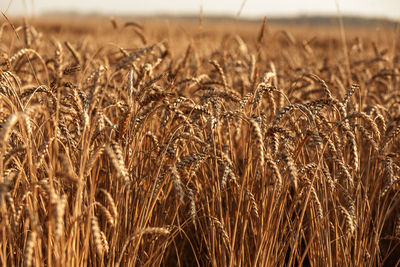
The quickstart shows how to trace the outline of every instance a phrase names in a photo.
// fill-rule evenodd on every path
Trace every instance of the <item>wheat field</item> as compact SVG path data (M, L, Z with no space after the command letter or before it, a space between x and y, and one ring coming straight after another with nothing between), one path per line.
M265 20L251 23L229 22L97 19L3 19L0 29L0 260L2 266L394 266L400 264L400 138L400 35L396 28L360 28L275 26Z

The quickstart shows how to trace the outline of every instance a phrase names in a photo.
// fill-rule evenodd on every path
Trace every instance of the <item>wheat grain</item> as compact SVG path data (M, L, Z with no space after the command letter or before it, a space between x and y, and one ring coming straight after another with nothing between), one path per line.
M125 184L129 184L130 182L130 177L125 165L124 160L120 146L115 142L114 141L109 145L105 146L105 149L111 160L115 168L118 172L118 175L124 179Z
M175 191L177 192L178 198L179 203L183 203L184 198L184 194L182 182L179 174L175 166L174 166L170 168L171 178Z
M62 236L64 228L64 216L67 203L67 197L68 196L64 195L56 201L55 206L56 206L55 211L55 224L54 235L56 239L58 239Z
M263 139L261 131L259 124L255 118L251 118L250 121L252 135L252 139L255 141L257 149L257 159L259 163L259 164L263 169L264 163L264 148Z
M25 267L29 267L32 266L33 257L35 242L36 244L37 235L35 231L30 231L26 242L24 254L24 265Z
M104 195L106 197L106 201L109 207L110 207L110 211L115 221L117 220L118 216L118 210L114 200L109 192L103 189L100 189L100 190Z
M150 227L148 228L136 230L133 234L131 234L125 243L121 251L119 259L117 263L117 266L120 266L124 253L128 246L131 241L145 234L162 235L169 235L171 231L166 228L156 227Z
M345 218L346 228L346 235L350 236L354 234L355 230L356 230L353 218L349 213L343 206L339 206L339 209L341 213L342 213Z
M101 214L105 217L107 222L112 226L115 226L114 216L111 214L109 210L100 203L99 202L95 202L97 208L99 208Z
M90 219L91 225L91 233L92 239L94 243L96 251L99 256L102 256L106 251L104 246L103 245L103 237L102 237L98 222L98 220L96 216L92 216Z

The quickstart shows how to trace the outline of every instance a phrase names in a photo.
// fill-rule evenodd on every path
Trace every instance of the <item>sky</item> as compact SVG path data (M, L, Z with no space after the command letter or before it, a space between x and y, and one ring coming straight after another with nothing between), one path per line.
M210 15L227 15L236 16L241 9L240 17L286 16L305 15L337 15L337 11L336 0L221 0L108 0L68 0L64 1L54 0L0 0L0 10L10 16L14 15L37 16L41 14L55 12L74 12L90 14L94 13L117 16L120 15L145 15L168 14L174 15L187 14L199 14L201 6L205 16ZM340 11L344 15L353 15L373 17L380 17L398 20L400 19L400 0L337 0Z

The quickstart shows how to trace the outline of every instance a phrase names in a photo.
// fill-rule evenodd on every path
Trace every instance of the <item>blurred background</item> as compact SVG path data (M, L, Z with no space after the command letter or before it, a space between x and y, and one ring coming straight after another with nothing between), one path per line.
M35 16L60 13L71 14L98 15L119 15L123 16L140 15L152 16L155 15L170 15L174 16L187 15L194 15L198 16L201 11L204 16L238 16L242 18L254 18L266 16L272 16L276 17L283 16L329 16L338 14L337 3L342 15L347 16L379 17L394 20L400 20L400 0L336 0L321 0L317 1L313 0L281 0L275 1L253 0L170 0L163 1L157 0L147 0L143 1L133 0L73 0L63 1L41 0L2 0L0 3L0 10L9 16Z

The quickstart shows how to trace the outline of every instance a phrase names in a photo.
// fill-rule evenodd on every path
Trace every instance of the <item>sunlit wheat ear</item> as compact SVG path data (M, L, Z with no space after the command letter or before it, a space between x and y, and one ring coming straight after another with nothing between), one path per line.
M56 74L58 78L61 78L62 74L62 70L61 68L63 64L63 59L64 55L62 46L60 42L57 41L55 42L56 48L54 55L54 59Z
M104 246L103 245L103 240L98 222L98 220L96 216L92 216L91 219L91 235L98 255L101 256L104 254L105 250Z
M190 216L193 223L195 227L196 229L197 227L197 223L196 225L197 217L197 213L196 206L195 197L194 193L192 189L188 188L188 197L190 202L189 207L190 205Z
M225 99L225 100L234 102L239 103L240 103L240 96L235 90L229 89L225 89L223 90L219 89L211 88L205 92L202 96L202 99L209 99L214 97L221 98Z
M94 166L96 161L103 153L105 149L105 146L103 145L99 145L94 151L89 158L89 160L87 161L85 169L84 174L85 177L89 175L90 172Z
M210 217L212 225L216 228L219 234L221 234L222 237L225 245L228 249L230 246L230 239L228 233L227 234L224 224L217 218L212 216Z
M116 68L118 70L125 67L131 62L135 60L136 58L140 57L153 49L155 45L151 45L146 47L145 47L132 52L117 63Z
M10 192L6 192L4 195L6 202L9 207L11 211L11 214L15 214L16 212L15 204L14 199L11 194Z
M63 75L71 75L75 73L80 71L81 70L81 66L77 65L75 66L68 66L63 69L62 72Z
M28 238L25 245L24 258L24 265L25 267L29 267L32 266L33 257L34 247L36 243L36 241L37 235L35 231L31 231L28 236Z
M313 202L315 203L316 211L317 216L319 220L322 220L323 218L323 211L322 206L318 197L315 191L314 187L312 187L312 192L311 190L312 198Z
M109 19L112 26L114 30L117 30L118 29L118 25L116 20L114 16L111 16Z
M230 170L228 166L225 166L224 168L223 175L221 181L221 189L224 190L226 189L227 182L228 180L229 172Z
M25 111L22 115L21 113L23 119L24 119L26 127L26 132L27 130L28 137L32 135L33 129L32 124L35 120L35 119L43 110L42 111L43 107L40 105L36 105L25 109Z
M101 214L105 217L107 222L112 226L115 226L115 222L113 217L108 209L100 203L99 202L95 202L96 206L99 210Z
M133 114L133 110L130 108L128 108L122 117L118 124L119 125L118 132L118 139L121 140L125 134L128 128L128 125L130 121L131 115Z
M221 77L224 87L224 89L227 89L228 87L225 75L223 70L217 61L213 60L210 61L210 62L215 68L218 72Z
M128 75L127 83L126 86L128 91L129 99L129 104L132 105L133 101L133 100L138 94L137 90L134 87L134 69L132 68L130 68Z
M125 184L129 184L130 183L130 179L129 174L125 166L125 165L121 149L119 145L115 142L113 140L113 142L105 147L105 149L111 160L120 177L124 179Z
M281 175L278 167L276 163L272 158L268 157L266 159L266 163L269 168L271 169L272 173L272 181L275 185L276 191L276 195L279 196L282 190L282 186L283 184Z
M386 150L388 143L397 136L400 132L400 124L397 124L390 129L389 127L387 130L387 132L384 138L383 139L381 146L381 153L384 153Z
M384 196L389 190L395 182L396 181L400 178L398 177L396 177L393 168L393 160L388 156L387 156L384 161L384 173L383 180L384 184L381 191L381 195Z
M6 121L1 125L0 136L0 141L3 147L9 136L11 132L12 127L16 124L18 120L18 116L16 114L13 114L9 115Z
M55 224L54 235L56 239L57 240L62 236L64 228L64 216L67 203L67 197L68 196L64 195L56 201L55 206L56 206L55 211Z
M97 111L96 122L97 120L97 129L99 132L99 134L104 130L105 126L105 120L106 122L105 116L103 110L102 111L101 109Z
M41 166L45 157L48 153L50 145L51 145L55 138L53 137L52 137L42 145L39 149L39 150L36 161L35 167L38 168Z
M136 230L133 234L131 234L124 244L121 251L117 264L117 266L122 266L120 265L123 258L124 254L130 243L131 242L145 234L156 235L166 235L166 236L170 235L170 230L166 228L158 227L147 227L149 228L140 229Z
M159 192L161 187L162 186L166 176L169 172L169 168L167 171L164 171L155 179L154 186L152 193L151 200L153 201L155 199Z
M196 172L201 166L204 162L209 156L206 152L202 152L204 153L198 153L194 154L195 158L195 159L189 171L189 178L195 176Z
M140 229L135 231L130 237L130 240L134 239L141 235L148 234L155 234L164 235L168 235L170 234L170 230L166 228L158 227L150 227L148 228Z
M350 215L353 221L353 224L355 228L357 225L357 218L355 202L353 198L350 194L349 191L342 187L343 188L341 188L344 195L345 205L349 215Z
M228 182L231 181L235 186L239 185L237 183L238 179L235 174L234 171L234 167L229 155L223 152L222 154L222 158L223 160L219 163L222 165L223 171L223 175L221 181L221 189L224 190L225 190Z
M14 218L14 222L15 226L18 226L20 222L22 215L23 215L26 208L25 201L31 194L31 192L30 191L26 191L22 196L19 201L19 205L17 205L13 218Z
M274 155L278 152L279 144L279 135L275 132L271 133L267 135L270 137L270 145L269 143L270 150L272 155Z
M351 189L352 188L354 187L354 182L353 177L350 173L347 167L343 161L342 159L336 158L334 160L338 167L339 174L343 177Z
M178 162L176 164L176 168L179 173L184 173L184 170L188 168L199 159L199 153L193 152L186 156L180 158Z
M184 198L184 194L182 182L180 177L179 173L175 167L176 166L174 166L170 168L171 178L173 185L174 188L178 196L178 199L180 203L183 203Z
M107 69L107 66L101 65L100 66L91 72L86 78L84 82L84 84L92 86L91 87L90 98L94 98L92 97L95 96L98 91L99 93L98 89L95 88L98 86L96 86L101 76L106 73Z
M339 209L342 214L343 215L345 219L346 231L346 235L351 236L352 236L356 229L356 228L355 224L354 219L349 213L343 206L339 206Z
M274 76L275 78L275 74L271 73L266 73L263 78L263 82L260 82L257 86L255 93L255 95L253 101L253 109L256 109L260 104L262 98L265 92L267 92L268 99L272 106L272 114L275 114L276 110L276 104L272 94L273 89L275 88L271 85L270 81Z
M256 217L257 218L259 218L259 211L258 206L253 193L251 191L246 189L246 192L250 201L250 206L252 211Z
M357 145L355 137L355 135L350 130L346 132L347 138L350 146L350 165L353 171L357 171L359 164L358 152Z
M370 116L363 112L351 112L353 113L349 113L345 119L359 118L363 120L368 127L369 128L371 129L375 137L378 141L381 139L381 133L377 125Z
M335 144L331 139L331 138L324 134L325 133L319 132L319 135L322 139L327 145L327 151L329 151L331 157L336 158L338 156L338 152L336 148Z
M332 94L328 87L328 86L325 81L321 79L321 78L314 74L312 74L308 75L308 76L319 82L324 90L326 94L328 99L333 99Z
M311 185L311 180L308 178L313 176L315 171L317 168L317 164L313 162L311 162L297 168L298 176L300 177L304 176L306 177L302 179L305 180L305 184L309 186Z
M323 218L323 211L322 206L319 199L314 186L313 186L311 182L307 177L305 180L309 190L310 190L310 198L314 206L316 217L318 220L322 220Z
M105 198L110 210L111 214L115 221L117 221L118 217L118 210L113 198L110 193L103 189L100 189L100 191L104 194Z
M261 168L264 168L264 162L265 164L264 157L264 148L263 139L259 123L255 120L257 119L252 118L251 120L250 118L251 131L252 139L255 141L257 150L257 159L259 162L259 166L261 166Z
M364 139L365 139L369 142L371 146L377 154L379 151L379 147L377 143L372 135L364 126L357 124L355 124L355 126L361 133Z
M105 253L106 255L109 251L109 246L106 235L105 234L103 231L100 231L100 235L103 248L103 250Z
M322 172L324 175L327 181L328 188L331 193L333 193L335 191L336 187L335 181L333 180L328 168L322 167Z
M386 132L386 122L384 116L381 114L377 114L377 116L375 118L376 125L379 127L380 131L382 134Z
M10 168L5 170L4 169L3 178L3 182L0 186L0 193L9 192L9 188L7 188L17 176L19 174L19 170L15 168Z
M282 156L282 158L285 163L287 167L288 173L288 177L292 187L293 191L296 192L298 187L298 178L297 169L294 162L292 157L289 152L285 152Z
M32 53L38 56L40 55L35 51L36 50L25 48L22 49L12 55L9 60L11 64L12 64L17 61L23 56L29 53Z
M251 98L253 97L253 93L251 92L248 93L240 100L239 105L240 103L238 110L238 111L242 111L248 103L250 103ZM241 122L241 120L238 121Z
M77 88L73 88L72 91L72 103L71 103L73 108L75 109L78 114L82 114L83 112L84 106L86 106L86 104L84 102L84 98L85 98L81 91L77 91L79 90Z
M346 106L351 96L354 94L355 90L358 90L358 92L360 88L357 84L353 84L350 88L351 89L348 89L344 98L342 102L344 106Z
M293 105L289 105L280 109L276 114L273 120L273 125L277 125L284 116L295 108L295 106Z

